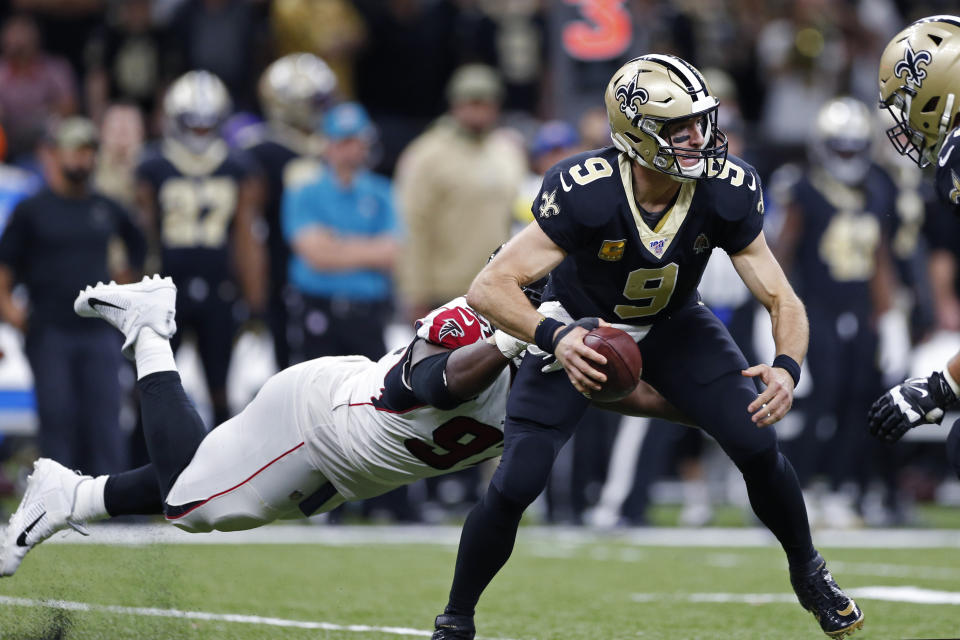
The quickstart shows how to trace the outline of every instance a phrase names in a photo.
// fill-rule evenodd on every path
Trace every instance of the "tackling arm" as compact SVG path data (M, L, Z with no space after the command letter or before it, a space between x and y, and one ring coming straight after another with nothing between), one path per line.
M630 416L658 418L675 423L694 427L699 426L668 401L653 387L641 380L634 391L624 399L613 403L592 403L597 407Z
M449 353L443 368L443 383L450 395L462 402L475 397L495 381L509 361L500 351L492 339L477 342L454 350L422 340L417 340L412 347L411 364L411 380L419 380L413 373L423 361L435 356ZM419 398L425 389L417 389L418 385L414 382L414 392Z

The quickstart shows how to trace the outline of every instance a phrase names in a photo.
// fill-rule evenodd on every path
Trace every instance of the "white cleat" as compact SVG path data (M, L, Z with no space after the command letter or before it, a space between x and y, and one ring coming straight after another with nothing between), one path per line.
M89 535L82 523L71 519L78 486L84 481L92 480L92 476L83 476L50 459L40 458L34 464L34 472L28 477L26 490L18 508L11 518L0 546L0 576L10 576L14 574L28 551L57 532L69 526L84 535Z
M87 287L79 293L74 303L74 310L80 316L102 318L121 331L125 336L122 352L129 359L133 359L133 346L141 328L147 326L168 340L176 331L175 315L176 287L170 277L144 276L142 281L130 284L102 283Z

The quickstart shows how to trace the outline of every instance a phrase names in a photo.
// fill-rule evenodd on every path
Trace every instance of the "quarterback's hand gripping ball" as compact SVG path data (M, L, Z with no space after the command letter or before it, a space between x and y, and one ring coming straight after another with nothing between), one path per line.
M605 357L607 363L603 365L592 363L593 367L606 375L606 382L602 383L601 389L591 392L590 398L598 402L614 402L622 399L631 394L638 384L642 373L642 357L637 344L629 334L619 329L609 326L600 326L586 333L583 339L584 344Z

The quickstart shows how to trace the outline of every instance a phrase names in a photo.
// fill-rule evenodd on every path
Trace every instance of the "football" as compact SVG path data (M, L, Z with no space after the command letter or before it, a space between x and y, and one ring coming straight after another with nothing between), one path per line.
M608 362L604 365L593 364L594 367L606 375L607 379L600 390L594 391L590 394L592 399L599 402L614 402L627 396L637 387L642 371L642 359L640 351L636 343L628 333L610 326L602 326L588 332L584 337L584 344L604 356Z

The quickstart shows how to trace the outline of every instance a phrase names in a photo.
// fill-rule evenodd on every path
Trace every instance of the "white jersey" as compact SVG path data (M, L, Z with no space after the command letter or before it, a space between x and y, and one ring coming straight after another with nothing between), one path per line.
M371 497L418 479L457 471L502 453L503 425L511 374L506 368L495 381L477 397L447 411L422 404L412 392L406 378L409 367L410 346L390 353L376 362L360 357L323 358L302 364L307 380L301 388L308 399L310 424L300 426L313 463L345 500ZM418 325L418 335L433 342L456 348L484 339L493 333L489 324L460 298L435 311Z
M447 411L423 405L414 395L407 381L410 347L392 352L377 362L358 356L321 358L293 366L271 377L243 411L207 434L166 497L166 518L186 531L235 530L255 527L291 514L329 511L344 501L375 496L420 478L456 471L502 453L503 426L510 376L508 368L478 397ZM491 336L491 326L459 299L431 313L418 327L419 338L455 349Z

